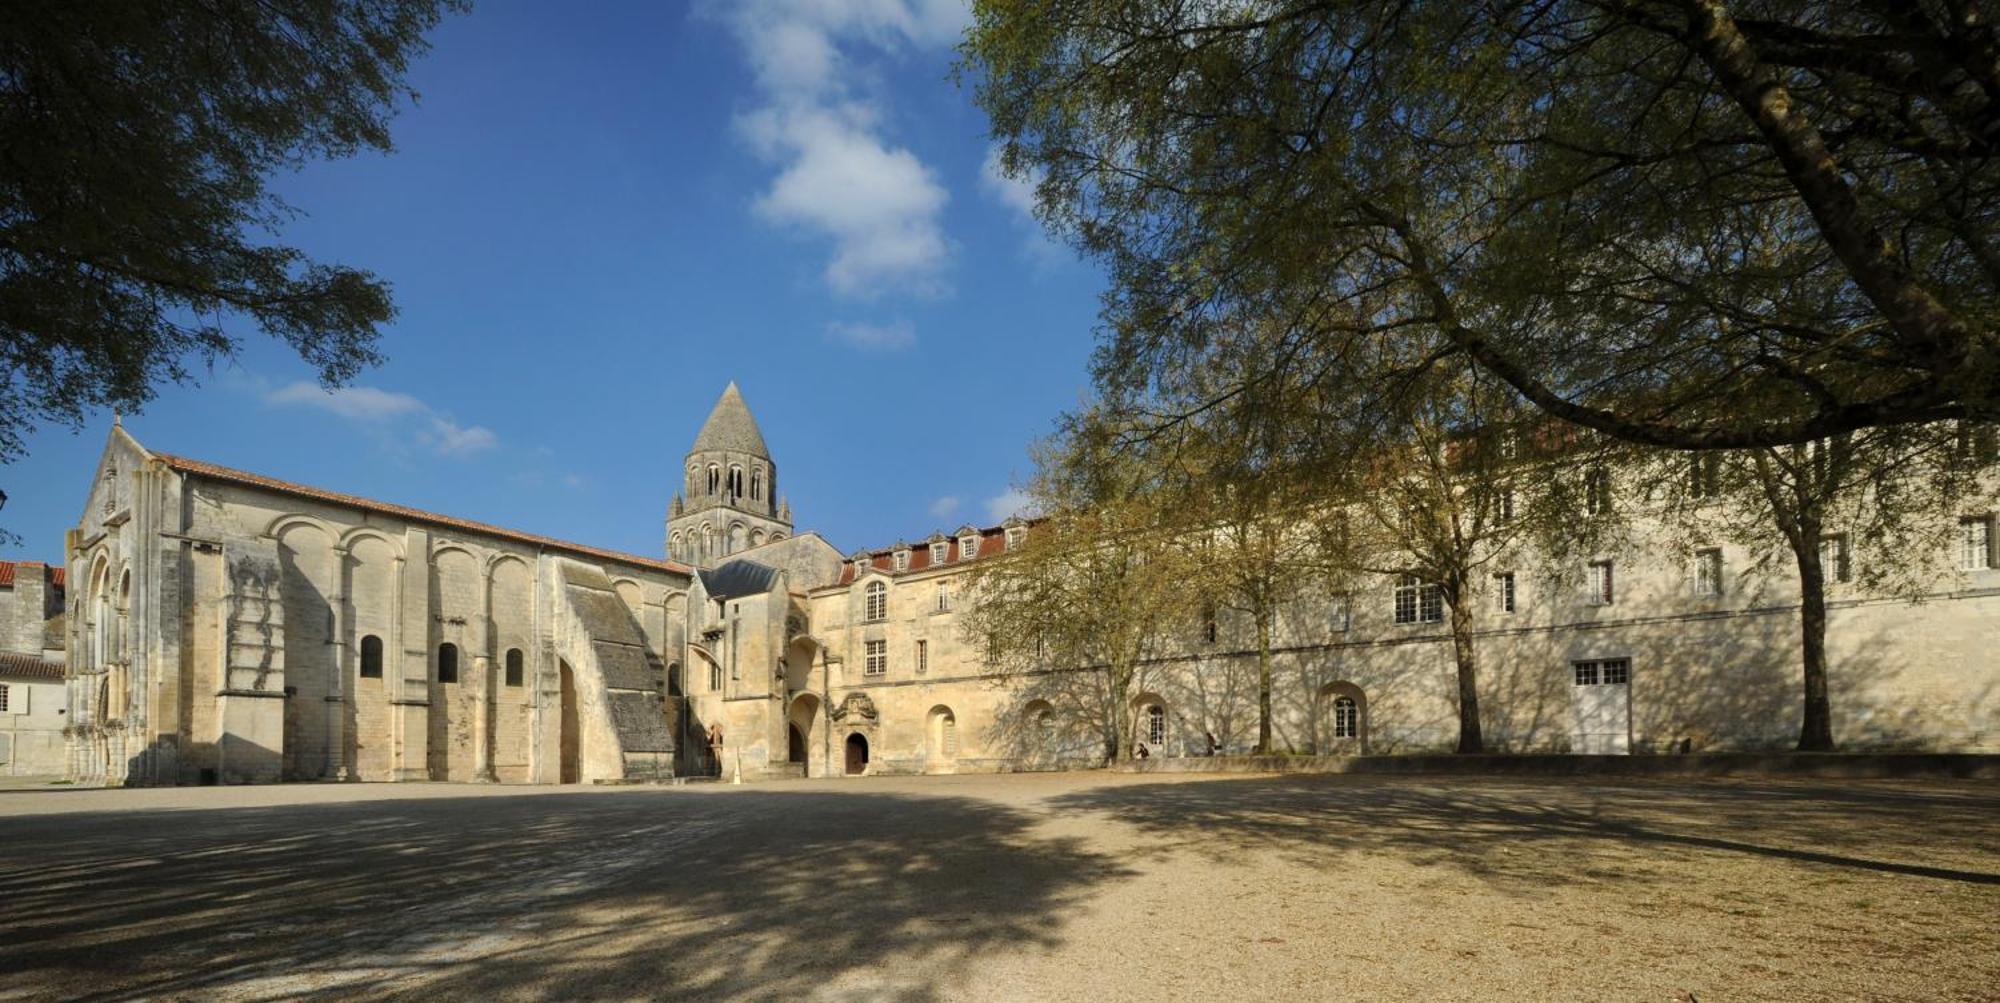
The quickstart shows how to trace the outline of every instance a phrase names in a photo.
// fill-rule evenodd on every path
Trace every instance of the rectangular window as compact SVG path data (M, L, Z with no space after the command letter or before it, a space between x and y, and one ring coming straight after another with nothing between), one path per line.
M1716 547L1696 551L1694 558L1694 592L1699 597L1710 598L1719 597L1723 590L1722 551Z
M10 696L8 684L0 684L0 713L4 713L9 712L10 703L9 702Z
M1720 478L1720 456L1714 453L1704 452L1696 452L1689 455L1690 470L1688 487L1690 497L1698 500L1711 498L1719 492Z
M1966 570L1987 570L1994 566L1992 547L1992 520L1988 515L1963 518L1960 523L1961 567Z
M1611 482L1609 472L1601 468L1593 468L1585 473L1585 513L1592 516L1608 515L1612 509Z
M936 587L936 612L946 612L950 610L950 588L947 582L939 581Z
M1494 574L1494 608L1497 613L1510 614L1516 612L1516 576L1512 571Z
M1591 562L1589 569L1589 585L1588 602L1593 605L1612 605L1615 601L1615 579L1613 561L1606 561Z
M1335 632L1347 632L1351 626L1351 614L1349 598L1345 595L1339 595L1332 600L1329 618L1331 629Z
M871 640L865 642L864 674L868 676L879 676L885 674L888 666L885 640Z
M1403 575L1395 591L1394 603L1395 623L1400 624L1431 623L1441 622L1443 618L1443 607L1441 585L1421 582L1415 575Z
M1573 663L1573 681L1576 686L1624 685L1629 683L1630 659L1611 659L1579 661Z
M945 563L949 544L942 542L931 544L930 551L930 563L935 566Z
M914 665L916 674L926 674L928 661L927 654L927 640L916 640L915 645L915 660Z
M909 569L910 553L908 550L896 550L893 555L893 566L895 571L903 571Z
M1852 564L1849 538L1844 534L1831 534L1823 536L1820 542L1820 556L1824 576L1827 581L1841 583L1851 582L1852 576Z
M719 692L723 687L722 666L717 662L711 662L709 676L710 690Z
M886 616L886 586L878 581L869 584L864 591L864 622L874 622L884 620Z
M1504 488L1499 491L1496 499L1495 512L1495 520L1498 525L1510 525L1515 517L1515 494L1512 488Z
M1005 530L1005 547L1010 550L1020 545L1025 540L1026 528L1016 527Z
M972 536L960 537L959 544L959 560L963 561L976 556L979 545L979 538Z

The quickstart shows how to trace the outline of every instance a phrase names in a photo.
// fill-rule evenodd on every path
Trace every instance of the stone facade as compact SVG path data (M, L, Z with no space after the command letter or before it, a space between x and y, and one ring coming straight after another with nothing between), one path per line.
M0 562L0 776L60 777L65 773L64 730L69 724L63 648L64 568L36 562Z
M1096 674L1062 667L996 676L960 625L969 571L1023 541L1029 525L970 526L844 557L815 532L795 535L761 431L732 383L695 440L665 524L669 560L614 553L296 485L147 450L119 428L107 443L85 514L69 537L69 770L80 779L141 784L321 779L547 782L1053 769L1101 764L1107 749L1090 712ZM1617 564L1612 601L1572 582L1517 575L1507 604L1492 579L1478 643L1485 734L1496 751L1618 752L1784 748L1799 730L1797 595L1789 577L1738 546L1719 547L1720 572L1695 589L1686 563L1641 530ZM1834 585L1829 635L1837 740L1846 748L2000 751L2000 572L1984 566L1943 572L1920 602ZM1456 737L1454 664L1446 626L1387 577L1343 595L1303 594L1281 612L1276 629L1274 721L1278 749L1323 754L1448 751ZM1141 742L1155 755L1249 750L1257 729L1256 659L1250 625L1228 615L1142 668L1133 699Z

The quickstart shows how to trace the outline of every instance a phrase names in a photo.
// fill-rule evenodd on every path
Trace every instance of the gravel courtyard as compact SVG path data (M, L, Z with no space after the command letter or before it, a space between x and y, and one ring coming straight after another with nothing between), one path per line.
M274 999L312 993L419 998L626 998L819 1000L1678 999L1993 999L2000 995L2000 791L1992 783L1492 780L1463 778L1212 778L1069 774L819 781L732 787L554 789L411 785L0 792L0 998Z

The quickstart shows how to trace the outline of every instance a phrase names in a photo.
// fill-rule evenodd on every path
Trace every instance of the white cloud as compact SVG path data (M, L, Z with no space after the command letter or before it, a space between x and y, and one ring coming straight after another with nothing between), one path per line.
M860 349L889 351L909 347L915 343L914 327L907 321L900 320L884 324L873 324L865 322L830 322L826 328L828 338Z
M1005 492L986 501L989 521L997 523L1015 515L1027 516L1031 508L1032 499L1024 492L1016 488L1011 488Z
M422 418L422 425L409 434L439 454L460 456L491 449L498 445L497 435L491 429L477 425L462 425L411 395L364 386L351 386L328 390L308 381L297 381L262 394L266 404L288 407L306 407L321 410L350 421L376 426L386 426L401 419Z
M929 510L934 517L943 518L948 517L957 510L960 504L960 499L955 496L944 496L937 499L930 505Z
M823 276L839 295L867 299L890 290L928 295L942 292L951 248L939 221L949 195L934 171L909 150L883 137L884 101L867 87L877 62L909 48L930 49L953 43L969 18L963 0L760 0L707 8L735 33L757 80L763 103L739 119L739 128L759 154L778 166L778 173L753 206L761 219L831 239L832 253Z

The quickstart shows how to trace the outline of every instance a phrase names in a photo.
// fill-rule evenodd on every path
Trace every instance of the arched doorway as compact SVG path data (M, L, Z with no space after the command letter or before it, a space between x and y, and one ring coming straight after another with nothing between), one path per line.
M937 705L932 708L928 716L928 737L930 769L934 771L950 771L958 756L959 746L957 723L954 712L946 705Z
M572 784L580 782L580 731L573 669L563 660L560 664L560 694L559 783Z
M1338 681L1323 686L1319 692L1320 753L1341 755L1366 754L1369 750L1369 725L1368 702L1365 692L1356 684L1346 681Z
M845 771L847 775L860 775L865 774L869 759L869 749L867 739L857 732L847 738L845 745L846 760Z
M808 762L806 738L797 724L788 725L789 743L788 761L804 765Z

